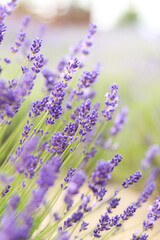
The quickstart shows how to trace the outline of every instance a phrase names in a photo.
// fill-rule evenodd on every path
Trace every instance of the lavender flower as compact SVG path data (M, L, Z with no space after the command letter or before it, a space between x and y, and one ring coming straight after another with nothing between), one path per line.
M135 234L132 235L132 240L147 240L148 239L148 235L147 234L143 232L143 233L139 235Z
M154 202L154 205L149 207L149 209L148 220L143 222L143 227L145 231L146 231L153 228L153 226L156 220L157 221L160 217L160 196L157 196L157 198Z
M39 176L37 180L37 185L38 183L39 188L33 192L33 196L27 208L30 214L32 214L40 205L44 199L45 196L49 188L53 186L57 178L57 174L61 165L61 158L58 156L55 157L47 161L43 167L41 168L39 172Z
M52 73L50 70L46 69L45 68L42 72L42 73L45 78L45 85L47 89L48 93L49 92L53 89L53 86L55 82L58 78L58 75L56 73Z
M159 151L159 146L156 144L151 146L150 147L147 152L146 151L145 157L146 158L142 159L141 165L143 169L148 169L151 165L156 156L158 155Z
M134 175L130 175L130 178L125 178L127 179L122 182L122 187L124 188L128 188L130 184L131 186L133 183L137 183L138 181L142 176L141 172L139 171L136 172L132 174Z
M4 62L7 64L10 64L11 62L11 60L7 58L4 58Z
M74 74L80 68L84 67L84 61L93 43L92 40L97 28L95 24L91 24L86 39L82 41L66 56L60 60L55 73L49 70L41 70L47 61L40 52L43 41L36 37L32 43L27 39L26 28L31 20L26 16L21 25L17 37L11 48L12 53L18 53L20 47L23 47L23 56L27 62L20 66L21 71L12 79L0 79L0 134L1 166L0 181L1 194L0 239L7 240L29 239L33 238L37 239L50 238L65 240L72 238L83 238L84 233L87 239L90 233L94 238L100 238L104 232L108 231L108 237L112 236L124 222L130 218L142 204L147 200L154 190L156 177L159 169L154 167L147 181L144 189L137 201L128 206L120 215L111 215L112 211L118 206L121 199L118 195L123 188L127 188L143 176L139 170L123 181L121 189L114 192L106 201L106 210L97 222L92 231L88 232L89 221L84 220L91 212L96 211L105 203L104 198L108 190L107 185L114 169L122 161L122 156L117 153L112 159L107 161L99 160L89 179L83 170L86 166L87 162L94 158L97 150L101 150L103 146L98 137L102 131L103 122L111 120L119 101L117 84L111 84L110 91L106 96L105 106L100 111L100 103L92 104L91 100L95 93L90 87L96 80L99 74L99 66L90 70L81 72L78 81L69 84ZM29 120L20 119L22 124L18 124L19 116L24 115L22 110L9 127L3 125L10 124L11 120L19 110L26 97L31 94L37 76L41 71L45 79L46 88L43 94L48 93L40 100L35 100L31 105L29 112ZM132 239L147 239L146 231L153 228L154 222L160 218L159 208L160 204L160 196L149 209L148 219L143 222L143 232L133 234ZM6 29L5 20L11 13L16 4L17 0L12 0L8 3L0 6L0 45ZM122 129L126 119L126 110L122 109L121 113L116 118L111 131L112 136ZM11 59L6 55L1 57L0 73L5 76L16 59ZM155 147L147 156L147 162L150 166L156 151ZM61 165L61 171L57 185L52 189L58 177ZM47 221L49 213L54 223ZM81 188L87 178L88 186ZM64 177L63 174L68 165L69 169ZM52 190L48 200L47 195L49 189ZM98 117L101 111L102 116Z
M120 112L120 113L117 114L116 117L114 121L114 125L111 127L110 132L111 135L115 135L121 130L122 130L123 127L127 119L127 115L128 111L127 108L123 108Z
M136 209L136 205L135 207L132 203L132 205L130 205L125 209L127 210L124 210L123 214L121 214L122 221L123 220L129 220L127 219L134 215L134 212L135 214L137 207Z
M12 211L10 211L4 215L1 223L1 227L0 238L6 240L11 239L15 240L20 239L27 239L28 236L32 225L32 221L30 218L30 220L25 216L20 216L18 220L16 214L16 213L13 209ZM19 219L20 223L18 221Z
M81 232L82 231L87 230L87 225L88 227L89 223L83 221L81 225L81 227L79 231Z
M45 60L42 54L40 54L40 55L35 57L33 64L33 67L31 68L34 73L37 74L39 73L41 68L42 68L45 63Z
M107 209L108 213L112 213L112 209L114 209L118 206L121 199L122 198L114 198L110 200L109 200L108 204L109 202L109 207Z
M82 170L78 170L80 171L77 171L73 177L71 182L68 188L68 194L73 195L77 194L79 190L79 189L83 184L86 178L85 174Z
M17 162L16 166L16 170L20 173L24 173L27 178L32 178L34 176L36 167L37 167L37 157L32 154L32 151L35 149L38 142L38 138L36 137L35 137L26 142L26 143L24 147L25 148L21 148L20 157L21 159Z
M17 40L14 42L15 46L11 46L11 49L12 53L17 53L20 47L22 46L23 42L25 42L26 34L25 29L28 25L30 21L30 17L26 16L22 21L21 28L20 26L20 31L17 35Z
M68 183L70 182L75 173L76 169L73 169L71 166L67 172L67 175L64 179L65 182Z
M86 141L86 138L84 137L87 133L92 131L93 127L94 126L95 126L98 119L98 111L93 107L91 110L91 101L92 100L88 99L84 102L73 111L75 112L71 114L71 118L76 121L75 122L81 126L81 128L79 130L79 134L82 135L81 141Z
M107 162L103 160L102 160L97 163L97 167L95 168L93 174L92 172L91 177L89 181L88 182L89 189L90 187L94 193L95 194L97 195L100 189L106 186L108 181L111 177L111 176L110 172L111 173L113 169L113 166L110 161Z
M42 44L42 40L39 39L39 38L35 38L37 39L34 39L33 44L32 42L31 50L33 54L35 54L39 52Z
M97 28L96 24L92 23L91 22L90 27L88 31L88 38L90 38L96 33L97 29Z
M65 72L61 74L61 76L66 82L71 80L72 78L72 74L75 72L79 65L79 62L77 58L71 58L66 65L64 71Z
M58 238L55 239L57 240L69 240L70 239L69 235L67 231L61 231L60 236L59 234Z
M73 213L70 219L69 217L65 222L64 220L64 224L63 228L64 230L70 227L75 223L79 222L83 216L83 212L79 211L78 211L74 213Z
M106 108L102 110L102 113L106 120L111 120L112 118L113 112L114 114L116 107L117 109L118 103L119 98L117 94L118 90L118 86L117 84L113 84L113 86L112 84L110 88L111 92L112 93L106 93L106 100L105 102Z
M85 173L81 170L80 170L76 172L72 178L72 179L69 186L67 190L67 192L65 196L65 199L64 199L67 204L67 210L69 210L73 203L73 201L72 196L76 195L79 191L79 189L83 184L86 178Z
M85 88L87 88L96 81L97 77L99 74L98 72L93 70L92 72L84 71L79 80L80 82L80 84L77 84L77 86L79 90ZM78 91L77 95L80 94Z
M3 40L4 34L6 31L7 26L5 25L4 21L7 16L11 14L13 10L16 6L16 4L17 0L13 0L9 2L4 5L1 4L0 7L0 44L1 44Z
M147 179L146 183L145 184L146 186L155 181L157 176L158 176L159 171L159 167L155 166L156 167L152 167L154 168L152 169L150 174L148 178Z
M8 193L11 186L9 183L6 188L1 192L1 197L3 197Z
M94 146L91 150L86 153L84 158L80 165L81 168L84 168L89 160L94 157L97 151Z
M143 192L141 194L141 196L140 196L135 204L135 206L140 207L142 203L146 202L150 195L151 195L155 188L155 182L150 182L145 188Z
M100 233L103 231L107 231L111 229L111 227L116 226L117 226L118 223L120 219L121 218L117 215L114 217L110 218L107 212L106 211L105 215L101 215L101 219L100 217L99 222L97 225L97 227L94 231L94 237L98 237L97 238L101 237Z
M63 72L65 67L67 63L67 60L64 58L62 58L59 62L57 66L57 69L60 73Z
M51 151L51 153L56 152L59 154L62 154L66 147L67 147L68 143L68 137L62 132L58 132L56 133L55 133L49 141L51 145L50 153Z
M97 167L96 167L91 175L91 177L88 183L89 188L91 188L94 194L98 196L99 195L99 191L102 191L103 188L106 187L107 184L109 179L111 178L111 172L113 171L114 167L118 165L118 163L122 160L122 156L118 154L116 154L114 159L113 157L111 161L107 161L102 160L97 163Z
M5 31L6 33L6 30L7 26L3 23L0 23L0 45L1 43L2 42L4 37L3 38Z

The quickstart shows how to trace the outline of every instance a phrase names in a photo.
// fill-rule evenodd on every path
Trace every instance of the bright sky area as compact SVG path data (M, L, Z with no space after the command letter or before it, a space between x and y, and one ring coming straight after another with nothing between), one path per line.
M62 7L67 8L71 2L76 5L77 4L82 7L86 8L90 8L91 12L91 20L98 24L99 28L103 30L107 30L112 29L119 18L123 13L123 12L127 10L131 4L139 14L142 21L147 28L151 30L156 32L160 32L160 16L159 12L160 6L160 0L120 0L122 1L116 0L19 0L19 2L25 2L29 5L32 5L32 10L34 7L36 11L43 14L48 14L48 16L53 16L56 9L58 5ZM0 3L4 3L8 2L8 0L0 0Z

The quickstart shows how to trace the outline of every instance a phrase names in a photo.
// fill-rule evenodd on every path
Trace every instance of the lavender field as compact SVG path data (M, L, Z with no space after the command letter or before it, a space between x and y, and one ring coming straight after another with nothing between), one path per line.
M160 210L159 171L160 162L159 158L160 130L159 116L160 110L159 102L160 76L160 44L159 37L141 29L139 25L118 27L109 32L99 32L97 24L83 25L42 25L38 20L16 14L16 1L12 0L4 5L0 5L0 165L0 189L1 193L0 204L0 239L7 240L19 240L28 239L41 240L58 239L62 240L73 239L109 239L118 240L123 239L142 240L149 239L158 240L160 236L159 227Z

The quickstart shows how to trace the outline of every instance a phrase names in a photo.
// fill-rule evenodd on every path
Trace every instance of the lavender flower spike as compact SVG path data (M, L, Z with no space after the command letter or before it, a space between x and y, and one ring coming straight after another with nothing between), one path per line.
M141 172L139 171L136 172L131 175L130 174L130 178L125 178L127 179L122 182L122 187L124 188L128 188L130 184L131 185L134 183L138 182L138 181L142 176Z
M154 200L154 205L149 207L149 209L148 220L143 222L143 227L146 232L147 230L152 229L155 222L157 220L160 218L160 196L157 196L157 198L155 202Z
M156 144L155 144L151 146L150 147L147 152L146 151L145 157L146 158L142 159L141 166L143 169L148 169L151 165L155 157L158 155L159 151L159 146Z
M121 214L122 221L123 220L128 220L129 217L133 216L137 208L133 205L135 204L133 204L129 205L126 209L127 210L124 210L123 214Z
M73 203L73 201L72 196L76 195L79 191L79 189L83 184L86 178L86 177L85 173L81 170L78 170L72 178L72 179L69 186L66 194L64 200L67 204L67 210L69 210Z
M117 114L115 119L114 121L114 125L111 127L110 132L111 135L115 135L121 130L122 130L123 127L127 119L127 117L128 109L126 108L122 108L122 110Z
M155 189L155 185L156 185L154 181L152 182L150 182L145 188L141 195L138 199L136 203L134 204L138 207L141 207L142 203L146 202L147 200L150 196L154 190Z
M143 232L140 236L136 234L133 234L132 236L132 240L147 240L148 239L148 235L145 235L147 234Z
M104 197L103 192L105 195L105 191L106 192L104 188L105 188L108 182L108 181L111 177L111 173L114 169L115 165L116 167L122 159L122 156L118 154L115 154L115 156L111 161L107 161L107 162L103 160L98 161L97 165L92 174L91 173L91 178L89 179L88 184L89 188L91 188L94 194L102 200L103 195Z
M112 118L113 112L114 114L116 107L117 109L119 97L117 94L118 90L118 85L114 83L113 86L112 84L110 88L111 92L112 93L106 93L106 100L105 102L106 108L102 110L102 113L106 120L111 120Z
M31 47L31 50L33 54L35 54L39 52L42 44L42 41L38 38L36 38L36 40L35 38Z

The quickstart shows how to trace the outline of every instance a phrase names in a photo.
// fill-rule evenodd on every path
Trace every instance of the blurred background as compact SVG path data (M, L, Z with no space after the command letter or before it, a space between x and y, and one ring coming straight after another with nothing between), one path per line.
M32 21L28 30L28 36L32 39L42 34L43 36L43 52L48 61L48 66L53 72L56 67L58 60L68 53L70 46L74 46L85 37L90 22L96 23L98 27L98 31L94 39L94 45L87 60L85 70L90 70L95 63L100 62L102 66L100 77L94 87L97 92L96 99L103 103L105 99L104 95L109 89L109 84L115 82L119 84L120 105L119 110L124 106L129 109L128 120L122 132L121 131L114 141L119 143L119 148L112 151L121 153L124 158L124 162L119 168L115 175L121 178L139 168L139 164L149 146L156 143L160 144L160 122L159 120L160 112L160 16L159 12L160 6L160 0L150 1L140 0L123 0L119 1L115 0L110 1L108 0L19 0L18 7L12 16L7 19L8 30L5 37L6 44L10 45L15 39L16 34L21 20L24 15L31 15ZM114 153L107 150L102 153L100 158L109 159ZM38 92L32 94L32 98L41 98ZM2 47L0 50L2 55L4 50ZM3 4L7 0L0 0ZM116 175L120 173L120 176Z

